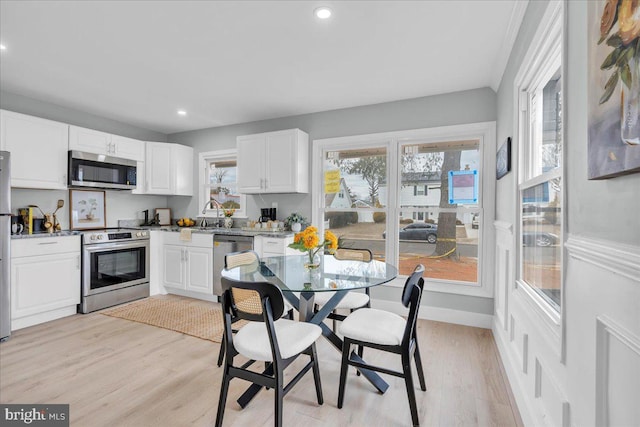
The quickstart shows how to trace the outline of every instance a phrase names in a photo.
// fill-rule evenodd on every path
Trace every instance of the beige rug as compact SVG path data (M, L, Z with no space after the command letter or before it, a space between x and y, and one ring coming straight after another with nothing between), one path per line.
M101 314L147 324L193 336L199 338L216 342L221 342L223 331L223 317L219 304L206 301L172 295L158 295L101 311ZM234 323L234 329L241 325Z

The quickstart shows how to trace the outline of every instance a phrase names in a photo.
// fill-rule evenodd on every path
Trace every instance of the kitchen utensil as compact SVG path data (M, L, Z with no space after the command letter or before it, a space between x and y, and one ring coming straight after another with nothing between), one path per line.
M52 215L53 217L53 231L57 231L61 230L61 225L58 223L56 215L57 211L64 206L64 200L60 199L59 199L57 203L57 207L55 211L54 211Z

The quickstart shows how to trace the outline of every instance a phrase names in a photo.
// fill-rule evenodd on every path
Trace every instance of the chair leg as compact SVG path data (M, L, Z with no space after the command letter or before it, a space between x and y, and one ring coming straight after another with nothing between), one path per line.
M418 342L416 338L415 341L414 358L415 360L417 373L418 375L421 388L422 391L427 391L426 386L424 374L421 359Z
M361 359L362 357L363 359L363 352L364 346L360 345L358 345L358 348L357 353ZM358 376L362 375L361 374L359 370L356 370L356 375Z
M343 345L339 386L338 402L337 404L338 408L342 408L343 404L346 384L346 379L348 367L348 362L350 350L351 345L349 340L345 337Z
M411 369L411 359L410 354L402 353L402 361L405 383L407 391L411 414L413 426L419 426L419 421L414 387Z
M226 343L224 338L223 336L221 343L220 349L218 357L217 364L218 367L222 366L222 362L223 363L226 350Z
M310 353L311 359L313 363L313 372L314 380L316 391L318 404L321 405L323 404L323 396L321 382L318 360L315 343L310 346L311 351Z
M334 333L337 333L337 321L336 319L332 319L332 328ZM335 315L337 313L336 310L334 310L331 312Z
M215 426L217 427L221 427L222 425L225 408L230 380L228 374L228 366L225 366L221 388L218 408Z
M276 380L275 389L274 387L275 395L275 404L274 427L282 427L283 415L283 401L284 395L283 374L279 366L275 375Z

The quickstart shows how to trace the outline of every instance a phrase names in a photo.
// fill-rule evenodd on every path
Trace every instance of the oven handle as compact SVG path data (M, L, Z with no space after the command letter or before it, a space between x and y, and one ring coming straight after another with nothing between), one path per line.
M125 249L132 248L149 247L149 240L136 241L127 243L123 242L105 243L89 245L85 245L84 248L86 251L91 253L96 252L112 249Z

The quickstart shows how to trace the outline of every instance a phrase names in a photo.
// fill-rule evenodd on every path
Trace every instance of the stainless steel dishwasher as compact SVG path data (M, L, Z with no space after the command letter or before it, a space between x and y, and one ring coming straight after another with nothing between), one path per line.
M254 240L252 236L247 236L220 234L214 234L213 267L213 275L214 279L213 286L214 295L221 296L222 292L221 283L221 271L224 267L224 263L225 255L232 252L236 252L246 250L252 250Z

